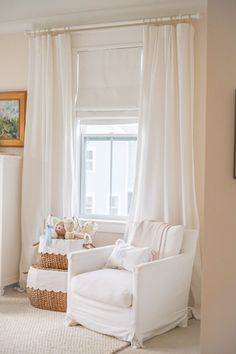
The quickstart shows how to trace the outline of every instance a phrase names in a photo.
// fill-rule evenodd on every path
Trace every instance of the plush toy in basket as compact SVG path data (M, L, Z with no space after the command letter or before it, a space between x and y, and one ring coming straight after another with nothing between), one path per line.
M31 266L28 274L27 283L27 294L32 305L38 308L42 309L58 311L66 311L67 297L67 271L68 267L67 258L68 253L86 248L93 248L92 237L96 234L97 226L95 222L86 222L82 225L80 221L76 218L68 218L60 219L51 215L46 218L45 233L40 237L40 241L34 245L39 245L39 258L36 264Z
M84 239L84 235L87 234L91 236L95 234L97 230L97 226L96 222L92 221L88 221L82 224L78 218L74 217L61 219L50 214L46 219L45 228L45 232L46 242L49 243L52 238L61 239Z
M91 248L95 247L92 242L92 238L95 234L97 229L97 224L93 221L84 223L82 226L80 222L77 218L68 218L60 219L51 215L49 215L46 220L45 230L45 234L40 237L39 246L39 258L37 264L41 267L47 268L62 269L67 270L68 266L67 258L67 254L71 252L85 248Z

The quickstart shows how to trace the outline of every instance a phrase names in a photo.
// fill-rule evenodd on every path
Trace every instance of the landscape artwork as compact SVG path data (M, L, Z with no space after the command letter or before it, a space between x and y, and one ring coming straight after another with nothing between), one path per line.
M26 99L26 91L18 91L16 92L0 92L0 146L24 146L24 133L25 121Z
M0 100L0 138L3 139L18 139L19 137L19 101L17 100Z

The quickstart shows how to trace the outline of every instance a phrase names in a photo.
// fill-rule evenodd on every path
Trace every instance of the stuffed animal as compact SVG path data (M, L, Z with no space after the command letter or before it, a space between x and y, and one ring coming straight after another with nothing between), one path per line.
M81 232L85 234L90 234L88 235L93 236L97 230L97 223L94 221L88 221L86 222L85 222L81 229Z
M57 238L57 233L55 231L55 226L60 220L59 218L52 216L54 215L49 214L46 219L45 224L45 233L49 239L53 238Z
M82 226L81 225L80 220L76 217L73 216L72 218L74 222L74 228L75 232L80 232Z
M75 237L75 230L77 227L77 226L76 222L72 219L67 218L65 219L64 220L65 235L65 239L74 239Z
M87 249L95 248L95 246L93 245L91 236L89 234L85 233L84 236L84 240L83 247Z
M57 235L57 238L60 239L65 239L65 234L66 232L64 224L64 221L60 221L56 223L55 227L55 231Z
M50 244L52 239L52 238L65 239L85 239L85 244L88 248L93 247L92 242L91 236L93 236L97 230L97 225L95 221L88 221L81 225L80 220L76 217L60 219L51 215L50 213L46 219L45 226L45 240L46 244Z
M49 214L46 219L45 222L45 230L44 228L45 240L44 238L45 245L50 245L53 238L57 238L58 236L55 230L55 226L60 220L59 218L52 216L54 215Z

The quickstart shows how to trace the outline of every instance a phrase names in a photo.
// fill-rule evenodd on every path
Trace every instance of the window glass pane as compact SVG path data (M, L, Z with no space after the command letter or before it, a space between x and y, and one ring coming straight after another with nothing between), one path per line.
M95 172L95 151L92 147L87 144L85 154L86 152L86 170L89 172Z
M127 217L132 196L135 173L137 138L137 124L129 124L123 125L118 124L114 125L82 125L81 130L81 143L82 141L81 155L81 216L89 216L99 218L117 218L119 219Z
M136 156L136 144L137 144L135 140L126 140L128 141L113 140L112 149L112 195L116 195L119 199L119 207L116 207L117 215L122 216L126 216L129 207L128 202L127 194L133 190L134 178L134 171Z
M87 153L92 148L96 157L96 167L94 168L87 162L84 168L82 188L81 192L83 197L82 205L83 207L84 202L89 195L93 195L94 199L93 214L100 215L109 215L109 204L110 182L110 152L111 154L110 145L110 141L102 141L90 140L86 139L84 146L84 156L88 156ZM82 206L82 215L86 215L86 211Z
M87 160L93 160L93 150L87 150Z
M111 215L113 216L117 216L119 215L120 205L120 196L116 196L112 195L111 198Z
M93 214L94 212L94 196L90 195L86 195L85 204L85 214Z

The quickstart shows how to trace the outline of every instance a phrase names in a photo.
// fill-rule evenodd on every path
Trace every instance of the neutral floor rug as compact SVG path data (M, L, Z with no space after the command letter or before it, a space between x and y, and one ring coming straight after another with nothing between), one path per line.
M199 348L200 340L200 321L192 319L189 322L189 326L185 328L176 328L168 332L161 335L155 337L149 340L144 343L144 348L137 350L131 348L130 346L122 351L120 354L200 354L200 346Z
M120 341L112 337L99 334L86 329L80 326L72 327L65 327L64 322L65 314L61 313L36 309L31 306L25 294L20 294L11 289L2 297L0 297L0 353L3 354L108 354L117 353L129 345L125 342Z

